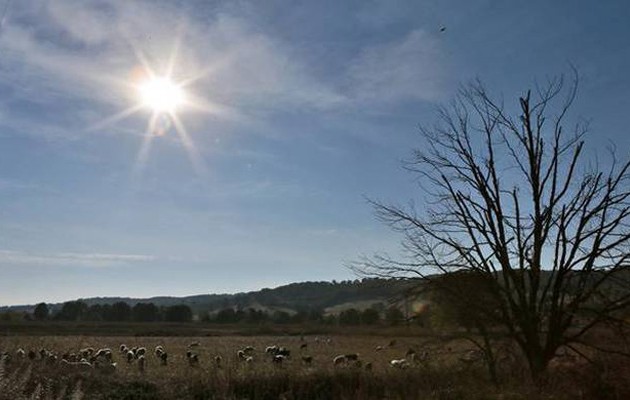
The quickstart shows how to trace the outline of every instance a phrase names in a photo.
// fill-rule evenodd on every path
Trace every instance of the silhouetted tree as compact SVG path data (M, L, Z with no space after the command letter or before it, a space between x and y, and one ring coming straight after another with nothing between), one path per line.
M46 303L41 303L37 304L33 312L33 316L35 320L44 320L48 318L49 316L49 309Z
M132 309L132 320L140 322L149 322L158 321L160 318L159 308L155 304L151 303L136 303Z
M82 319L88 308L87 304L81 301L71 301L63 303L62 308L55 317L56 319L68 321L74 321Z
M125 302L117 302L112 304L110 312L111 318L110 320L115 321L127 321L131 320L131 307Z
M216 319L215 319L217 323L233 323L237 322L236 316L236 312L231 308L224 308L217 313Z
M188 322L192 321L193 316L192 311L190 307L182 304L183 305L175 305L166 307L164 314L165 321L172 322Z
M104 307L100 304L94 304L90 306L89 307L84 318L85 319L89 321L103 321L104 319Z
M348 309L344 310L339 314L338 320L340 325L359 325L361 322L361 313L357 309L353 308Z
M280 310L273 312L272 319L274 323L282 324L285 324L291 322L291 316L288 312L284 311L278 311Z
M378 311L373 308L366 308L361 314L361 322L364 324L369 325L373 325L379 322L380 318L380 315Z
M386 310L385 315L385 319L388 324L394 326L398 325L404 322L405 318L403 313L398 307L392 306Z
M575 97L577 82L577 73L572 85L565 86L562 77L536 89L534 97L529 91L519 99L516 109L505 107L491 97L479 82L464 87L451 106L440 110L440 125L421 129L425 142L405 167L417 176L428 200L421 212L413 208L372 202L379 217L402 234L407 259L397 260L381 255L363 262L357 269L373 276L416 276L432 283L433 289L466 311L468 322L484 339L479 345L490 362L494 357L491 335L504 334L518 346L527 360L532 377L538 378L562 345L580 351L574 344L579 343L607 351L606 344L586 340L590 331L605 324L624 325L628 323L615 314L630 305L628 270L630 260L630 161L619 162L612 154L606 170L582 162L586 126L578 123L569 134L564 126L567 113ZM483 283L478 290L462 290L450 279L436 279L436 273L451 273L466 270L466 278Z

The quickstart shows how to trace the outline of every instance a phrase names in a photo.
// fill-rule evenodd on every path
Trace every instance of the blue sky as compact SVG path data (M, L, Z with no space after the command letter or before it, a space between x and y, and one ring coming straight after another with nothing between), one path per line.
M579 68L581 83L572 116L590 119L589 155L593 160L611 146L627 157L630 141L627 125L630 60L630 3L626 1L316 1L293 2L275 1L35 1L10 1L3 20L0 36L0 305L63 300L80 297L176 295L253 290L296 281L354 278L343 263L376 251L396 252L398 238L375 220L363 196L397 202L421 196L399 164L419 142L417 126L435 122L435 107L453 97L459 85L478 77L509 103L535 82L569 71L569 63ZM182 107L177 113L194 144L195 162L171 125L165 135L153 137L144 162L138 162L150 111L143 109L121 120L109 118L137 103L138 94L127 85L140 64L138 53L159 73L179 41L173 80L196 79L186 87L187 95L204 108Z

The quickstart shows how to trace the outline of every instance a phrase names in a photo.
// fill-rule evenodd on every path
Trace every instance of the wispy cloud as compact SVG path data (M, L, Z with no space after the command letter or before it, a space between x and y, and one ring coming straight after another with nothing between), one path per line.
M410 99L416 99L432 101L442 99L447 81L447 75L445 69L445 58L438 41L435 37L421 30L414 30L404 37L398 40L365 48L358 58L352 62L349 68L349 76L352 82L350 91L356 98L366 100L391 101Z
M316 78L291 44L270 34L270 27L258 26L239 16L219 11L203 19L188 14L170 3L148 5L142 2L106 1L96 3L74 1L26 3L13 1L0 37L0 84L10 87L11 95L2 100L0 112L9 118L12 130L36 134L43 132L75 138L77 132L131 105L135 100L135 94L125 83L138 63L134 48L143 52L149 62L159 70L166 65L177 38L181 39L176 74L178 79L198 78L191 87L192 94L223 106L226 116L232 108L236 115L305 108L323 111L358 105L365 101L389 102L409 99L436 100L444 89L443 57L438 40L419 29L387 43L365 44L357 56L348 54L348 60L336 76ZM20 117L20 109L25 104L36 104L51 111L41 113L34 123L31 115Z
M60 253L38 253L10 250L0 250L0 263L6 264L31 265L47 266L86 267L100 268L104 267L123 266L138 263L143 263L156 260L156 257L150 255L136 254L89 253L62 252Z

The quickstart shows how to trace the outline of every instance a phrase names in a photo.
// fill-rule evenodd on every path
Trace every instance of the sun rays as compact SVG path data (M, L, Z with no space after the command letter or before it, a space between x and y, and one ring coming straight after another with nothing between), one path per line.
M205 76L206 72L193 74L189 78L175 79L182 33L180 30L164 66L160 68L152 63L138 45L128 40L136 60L137 66L132 69L128 80L116 79L121 89L133 98L132 105L92 125L88 130L98 130L140 113L148 113L147 123L143 133L133 169L134 175L141 173L149 157L152 142L157 138L174 133L186 152L196 173L203 174L205 170L204 163L180 115L187 111L208 113L215 114L220 113L220 108L205 99L198 98L187 90L191 85Z
M153 77L139 85L138 90L141 98L142 104L151 110L155 113L175 113L177 107L181 106L184 101L184 93L181 87L173 82L167 77Z

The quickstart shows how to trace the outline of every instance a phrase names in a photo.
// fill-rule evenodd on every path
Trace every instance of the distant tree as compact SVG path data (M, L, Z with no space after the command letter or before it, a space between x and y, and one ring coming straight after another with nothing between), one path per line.
M324 317L323 312L322 310L311 310L308 312L308 316L307 320L310 322L319 322L317 323L323 322Z
M36 305L36 306L33 313L33 318L36 320L44 320L48 318L49 316L49 309L46 303L40 303Z
M288 312L279 310L278 310L273 313L272 317L272 321L275 323L280 324L286 324L290 322L291 322L291 316Z
M82 319L86 313L88 309L87 304L81 301L71 301L63 303L61 310L56 314L55 318L59 320L70 321L76 321Z
M356 308L350 308L343 311L339 314L339 325L359 325L361 322L361 314Z
M89 321L103 321L104 319L104 308L102 305L98 304L94 304L90 306L89 307L84 318L85 319Z
M237 322L235 309L231 308L224 308L217 313L215 320L218 323L233 323Z
M155 304L151 303L136 303L132 309L132 320L139 322L149 322L158 321L160 317L159 308Z
M165 321L172 322L188 322L192 321L193 315L191 308L187 305L182 304L180 305L175 305L166 307L164 314Z
M132 313L131 308L126 302L117 302L111 305L111 321L127 321L131 320Z
M372 308L366 308L361 314L361 320L362 324L369 325L373 325L379 322L380 318L380 314L379 313L376 309Z
M249 308L245 313L244 322L252 324L258 324L266 321L268 317L267 313L266 313L262 310L258 310L253 308Z
M395 326L405 322L405 318L403 313L398 307L392 306L386 310L385 317L385 319L389 325Z

